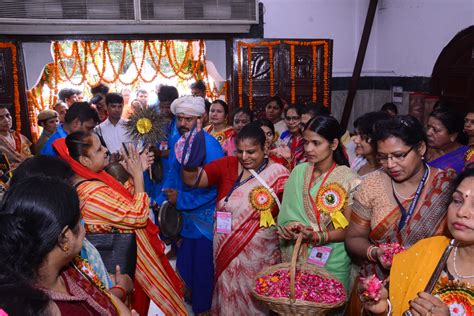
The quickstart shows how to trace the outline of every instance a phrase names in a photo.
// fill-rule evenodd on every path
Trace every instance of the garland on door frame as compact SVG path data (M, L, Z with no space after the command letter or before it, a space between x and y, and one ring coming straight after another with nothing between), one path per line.
M92 87L100 83L112 83L119 82L124 85L133 85L139 80L146 83L153 82L158 75L168 79L177 77L183 80L203 80L207 87L207 96L214 99L221 95L227 95L227 81L219 91L216 86L211 87L209 83L209 77L206 66L205 49L204 40L194 41L180 41L186 44L184 56L180 62L178 58L175 45L176 41L171 40L157 41L142 41L122 40L121 45L121 53L118 61L113 62L109 45L110 41L73 41L70 53L65 51L60 42L53 42L54 62L46 66L36 87L27 92L30 121L35 127L37 123L36 116L38 112L51 107L57 102L58 84L67 81L74 85L80 85L84 83ZM121 75L125 71L124 66L127 59L137 70L136 75L128 81L123 79ZM145 78L142 72L145 60L148 56L155 71L151 78ZM133 45L140 42L144 44L140 54L134 53ZM165 72L161 64L166 60L171 68L171 72ZM193 46L197 41L199 49L196 59L193 53ZM44 85L48 87L50 92L45 101L43 94ZM38 136L38 131L36 127L32 133L35 140ZM89 76L91 66L95 71L97 76ZM71 67L67 67L66 62L72 63Z
M317 46L323 46L323 100L322 102L325 107L329 106L329 47L329 42L324 40L302 42L296 41L276 41L266 42L248 43L241 41L237 41L238 61L237 71L239 106L243 107L243 83L242 60L242 47L247 48L248 74L248 88L249 106L252 110L253 104L253 87L251 49L254 47L268 47L269 51L270 89L270 96L274 96L275 91L274 88L275 83L274 74L274 64L273 47L280 44L285 44L290 45L290 87L291 103L296 103L295 70L294 58L296 46L312 46L312 102L317 102Z
M14 111L15 115L16 131L21 132L21 109L19 89L19 82L17 62L17 53L16 44L9 42L0 42L0 48L6 48L11 50L11 56L13 83L13 99Z

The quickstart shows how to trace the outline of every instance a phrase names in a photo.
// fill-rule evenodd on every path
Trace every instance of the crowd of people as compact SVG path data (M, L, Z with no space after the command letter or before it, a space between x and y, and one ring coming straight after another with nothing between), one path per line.
M67 88L59 92L59 104L38 114L38 124L44 129L39 140L33 145L26 137L12 130L12 118L8 108L0 106L0 149L4 194L0 209L0 312L17 315L269 315L269 308L252 295L256 275L264 269L290 260L296 240L300 235L307 246L299 256L300 262L319 255L318 264L341 282L346 291L346 302L333 315L472 315L474 295L474 111L462 116L447 104L438 103L430 115L426 125L409 115L399 115L395 104L386 104L378 111L366 113L355 120L352 133L346 132L325 107L315 104L288 104L276 95L265 101L263 117L258 117L248 108L231 109L224 100L206 101L206 86L200 81L190 87L190 95L180 97L176 87L163 85L159 87L157 104L148 104L146 90L138 90L133 101L129 89L111 93L105 84L92 87L92 99L85 102L80 91ZM127 121L141 107L152 107L167 124L165 136L155 144L136 144L127 129ZM164 236L159 211L165 204L173 205L182 223L176 237ZM370 290L365 280L376 277L383 285L376 296L365 295ZM124 179L105 171L111 163L123 167ZM404 250L389 261L387 246L395 244ZM153 177L148 170L160 163L161 177Z

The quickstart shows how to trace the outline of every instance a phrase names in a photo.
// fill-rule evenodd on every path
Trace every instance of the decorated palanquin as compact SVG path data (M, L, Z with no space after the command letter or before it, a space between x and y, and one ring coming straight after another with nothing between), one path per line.
M306 39L302 40L270 39L238 39L233 42L234 47L232 85L231 103L235 107L249 107L256 112L257 116L261 116L266 98L277 95L289 104L311 102L323 105L329 108L331 99L332 55L332 49L333 41L329 39Z

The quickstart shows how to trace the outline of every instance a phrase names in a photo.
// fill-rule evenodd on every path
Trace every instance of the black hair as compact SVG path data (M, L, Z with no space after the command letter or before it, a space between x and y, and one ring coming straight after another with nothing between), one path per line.
M281 98L277 96L273 96L265 100L264 104L265 106L266 107L269 103L274 101L281 110L283 110L284 106L284 104Z
M271 121L266 118L261 118L255 121L255 123L259 126L261 127L264 126L268 127L272 132L275 136L275 129L274 125Z
M161 86L159 91L158 94L158 98L160 102L167 102L171 103L180 96L179 95L177 88L173 86L163 85L165 86Z
M39 268L43 265L48 254L55 249L62 240L62 232L65 227L70 228L74 234L78 232L81 214L78 195L75 189L64 181L56 178L37 176L19 181L8 189L1 203L0 210L0 261L0 284L25 284L32 286L37 282Z
M387 120L392 117L388 113L380 111L373 112L369 112L364 114L356 119L353 124L355 129L357 129L358 133L370 140L373 138L374 128L375 124L379 121L383 120Z
M11 284L0 284L0 309L2 309L9 315L36 316L47 316L51 315L49 309L51 301L48 295L40 289L35 288L28 284L22 283L15 283Z
M136 94L138 97L138 94L147 94L147 95L149 94L147 90L142 88L141 88L137 90Z
M65 102L66 99L71 97L74 95L79 93L81 91L71 88L64 88L60 90L58 94L58 98L62 101Z
M57 178L64 180L70 179L74 174L74 173L71 167L67 162L63 160L58 157L46 155L41 155L26 159L13 171L13 175L10 181L10 185L12 186L21 181L28 178L39 176L47 176Z
M206 87L205 83L201 80L199 80L191 84L190 88L192 89L196 89L204 92L206 91Z
M65 140L67 148L68 148L69 154L74 160L79 161L79 156L87 156L87 150L92 147L92 142L91 138L92 134L88 132L78 131L68 135Z
M346 155L345 154L341 140L342 133L340 125L338 121L334 117L330 116L316 116L307 123L305 127L305 131L308 130L316 133L326 139L330 144L336 139L338 140L338 144L337 148L333 152L333 158L335 162L339 165L344 165L349 167L349 163Z
M396 105L396 104L389 102L384 104L383 105L380 111L384 112L388 114L390 113L388 112L392 112L396 115L398 115L398 109Z
M391 137L395 137L400 139L408 146L417 146L423 141L426 145L427 139L423 125L414 117L409 115L402 115L393 117L387 120L382 120L375 123L372 141L376 144L380 141L383 141Z
M121 94L117 93L108 93L105 98L105 102L107 106L108 105L112 103L119 104L123 104L124 100Z
M102 83L99 84L91 88L91 91L92 95L100 94L105 95L109 92L109 87L106 85Z
M233 110L232 115L232 121L237 114L242 113L246 114L249 118L251 123L254 119L254 112L252 111L247 107L243 107L241 108L237 108Z
M229 110L228 106L226 102L220 99L218 99L214 100L211 104L212 107L212 104L219 104L224 108L224 112L227 116L229 112Z
M312 118L316 116L325 115L330 115L328 108L320 104L310 102L303 106L301 112L301 113L310 115L311 117Z
M456 189L461 183L461 182L467 178L472 177L474 177L474 167L473 169L474 165L473 166L469 166L473 164L471 163L454 179L451 184L453 190L457 190Z
M248 139L253 141L259 145L263 150L265 146L266 139L265 135L259 124L256 122L251 122L243 127L237 135L235 142L237 144L242 141L246 139Z
M73 122L77 118L79 118L80 122L83 123L88 121L92 119L94 122L99 123L100 121L97 110L92 107L88 102L74 102L71 106L67 111L65 115L65 123L69 124Z
M0 109L5 109L9 111L10 113L11 111L11 106L7 104L0 104Z
M291 110L295 110L300 118L302 114L302 110L303 106L299 104L295 104L288 106L284 111L284 115L286 116L288 111Z
M451 107L450 107L445 104L442 104L434 110L429 114L429 117L433 117L439 120L448 131L449 134L457 133L456 141L463 144L467 144L467 138L463 131L464 123L464 116L460 113L456 111Z

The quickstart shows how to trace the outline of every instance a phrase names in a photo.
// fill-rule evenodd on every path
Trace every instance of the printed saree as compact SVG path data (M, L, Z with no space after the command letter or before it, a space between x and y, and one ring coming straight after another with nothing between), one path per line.
M267 309L252 297L251 290L255 285L253 281L256 274L265 268L280 263L281 259L276 231L276 227L260 228L260 213L253 208L250 194L255 188L263 186L259 181L253 178L233 191L227 203L223 197L218 204L218 210L232 212L232 230L231 234L214 233L214 240L215 280L216 278L211 314L216 315L263 315L268 313ZM278 195L282 193L284 184L288 176L288 170L279 164L270 164L259 174L274 191Z
M397 242L406 248L410 247L419 240L443 233L445 226L445 219L450 193L450 183L455 175L454 171L444 171L439 169L431 168L431 174L421 194L419 203L411 218L401 231L397 228L402 214L393 199L388 177L383 171L376 171L368 175L363 181L354 197L354 202L351 220L364 227L370 227L369 239L372 243L377 244ZM378 264L366 261L362 267L360 274L365 277L375 274L381 279L385 279L390 272L384 269ZM411 199L400 201L404 207L408 209Z
M14 147L6 137L0 135L0 152L4 153L9 161L11 170L15 169L22 161L32 156L30 148L31 143L26 137L19 133L15 131L11 131L10 133L13 138L15 142Z
M450 241L448 237L438 236L421 240L408 250L394 257L390 275L390 284L389 295L393 310L393 315L402 315L403 312L409 309L409 301L414 299L420 291L424 291L434 272L438 265L445 265L446 263L441 261L442 256ZM432 294L438 297L449 307L451 315L472 315L474 311L474 290L473 286L450 277L445 266L434 288Z
M458 175L461 172L464 166L464 161L465 155L469 148L468 146L461 146L461 147L433 160L428 163L431 166L444 170L451 168L455 170Z
M317 218L317 213L314 209L310 200L309 193L315 201L315 199L323 180L327 173L323 174L316 178L308 193L308 189L310 186L314 165L310 163L306 163L296 166L293 170L286 184L282 204L282 209L278 217L278 224L283 226L289 223L296 222L302 223L307 226L311 226L316 231L321 231ZM351 261L344 247L344 242L331 242L324 245L332 249L331 254L324 268L339 279L345 286L347 291L349 288L349 279L351 267ZM346 205L351 206L353 202L352 196L356 188L360 182L359 177L356 173L346 166L337 166L329 175L326 180L325 184L337 183L344 189L347 195ZM290 241L282 240L280 243L282 251L282 255L283 261L289 261L293 250L294 241ZM322 230L334 230L330 217L319 211L321 218ZM305 257L305 255L300 255L300 259Z

